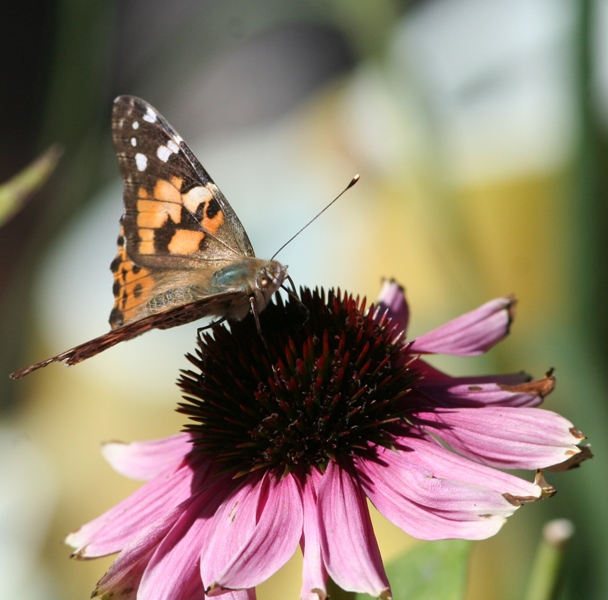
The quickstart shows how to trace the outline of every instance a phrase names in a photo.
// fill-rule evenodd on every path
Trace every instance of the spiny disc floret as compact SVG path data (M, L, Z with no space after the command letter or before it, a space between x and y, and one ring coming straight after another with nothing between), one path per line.
M195 356L188 356L198 371L183 371L179 384L186 395L178 410L191 418L185 429L193 434L195 451L208 453L227 468L243 474L261 468L274 468L285 471L306 470L315 467L323 470L328 462L353 453L364 454L375 444L390 446L392 442L391 428L404 421L407 411L405 397L417 379L417 373L407 366L407 350L397 329L386 316L371 308L366 312L365 302L346 294L330 291L326 300L324 291L302 290L301 304L290 297L285 305L280 298L259 315L267 348L257 332L252 317L232 325L230 330L219 325L203 336Z

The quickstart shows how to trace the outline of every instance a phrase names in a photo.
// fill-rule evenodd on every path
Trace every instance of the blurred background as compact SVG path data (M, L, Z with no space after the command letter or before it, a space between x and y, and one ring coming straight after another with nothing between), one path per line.
M496 538L475 544L467 599L521 598L542 525L555 516L572 519L577 531L568 549L560 598L608 599L608 521L605 517L608 325L607 246L608 3L604 1L528 0L300 0L121 0L3 2L0 71L0 181L7 180L54 142L65 151L51 179L0 232L0 405L0 599L86 599L112 559L72 562L62 538L116 503L140 485L115 474L98 453L101 441L147 439L174 434L183 419L172 411L180 396L174 383L195 343L196 323L166 332L153 332L70 369L55 364L18 382L8 380L9 372L105 333L112 302L110 267L122 208L122 187L109 133L112 99L119 94L137 94L153 104L179 131L224 192L246 228L258 255L267 258L360 172L362 181L279 255L298 285L338 287L375 299L382 276L395 277L405 285L412 310L411 335L419 334L496 296L516 292L520 304L510 338L484 357L435 363L457 375L526 370L538 378L555 366L559 385L544 405L565 415L590 438L596 459L571 473L547 475L559 494L518 511ZM300 585L299 556L260 589L259 598L297 597ZM388 560L416 542L378 516L375 521L383 556Z

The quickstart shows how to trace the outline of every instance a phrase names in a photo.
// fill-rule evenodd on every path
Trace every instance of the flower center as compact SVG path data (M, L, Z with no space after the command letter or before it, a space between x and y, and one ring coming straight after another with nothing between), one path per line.
M323 470L329 461L346 455L367 453L371 445L391 446L393 438L392 427L405 419L408 407L404 399L419 375L408 366L406 346L402 343L400 332L387 316L371 309L365 312L365 299L361 302L349 295L330 291L326 300L323 291L304 289L299 302L290 297L285 304L280 297L260 314L264 340L259 336L252 316L227 327L215 326L199 340L196 356L187 355L198 371L183 371L178 384L186 395L178 410L191 418L185 429L192 433L196 451L208 453L228 468L242 474L262 467L288 471L316 467Z

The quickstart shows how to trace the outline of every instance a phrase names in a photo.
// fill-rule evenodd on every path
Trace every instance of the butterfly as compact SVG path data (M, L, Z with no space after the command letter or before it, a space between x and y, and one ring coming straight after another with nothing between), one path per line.
M10 374L13 379L18 379L53 362L62 362L73 365L98 354L120 342L131 339L153 329L166 329L211 316L224 320L240 320L252 312L260 331L258 315L287 278L293 284L285 266L277 261L257 258L244 228L227 200L181 137L156 109L140 98L123 94L114 101L112 120L112 137L124 185L124 213L121 219L117 253L112 263L114 306L110 315L111 331L62 353Z

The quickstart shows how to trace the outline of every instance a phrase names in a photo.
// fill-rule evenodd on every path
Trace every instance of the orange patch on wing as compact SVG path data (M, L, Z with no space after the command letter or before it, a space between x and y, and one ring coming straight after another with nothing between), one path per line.
M176 176L172 176L170 179L170 183L178 190L180 190L182 186L183 182L182 178Z
M170 181L160 179L157 182L154 189L154 198L163 202L170 203L181 204L181 195L178 188Z
M154 281L148 271L142 269L137 275L131 273L127 278L127 282L123 285L121 303L121 309L123 313L125 321L130 320L134 315L129 316L129 312L134 311L142 305L148 302L155 286Z
M190 254L198 250L205 235L202 231L182 230L176 230L168 245L168 249L171 254L184 255Z
M170 217L175 223L179 223L181 219L181 196L179 192L182 182L181 178L173 177L171 182L164 180L159 180L154 189L153 196L149 196L145 188L138 189L137 214L137 225L140 227L155 228L161 228Z
M120 246L116 258L113 263L114 283L113 290L115 299L110 321L113 329L139 318L139 310L141 306L147 303L154 290L155 285L150 273L147 269L135 266L128 257L124 247Z
M140 254L155 254L156 252L154 245L154 229L143 229L143 228L138 231L138 233L140 240L138 250Z

